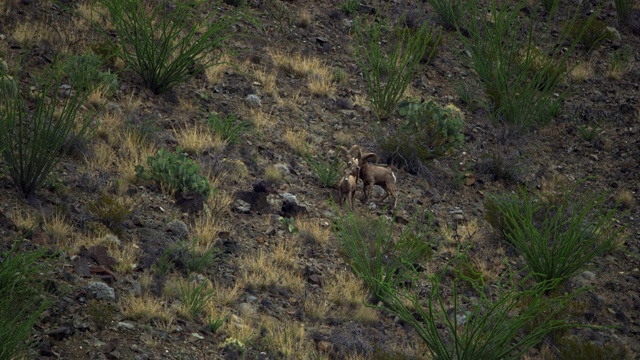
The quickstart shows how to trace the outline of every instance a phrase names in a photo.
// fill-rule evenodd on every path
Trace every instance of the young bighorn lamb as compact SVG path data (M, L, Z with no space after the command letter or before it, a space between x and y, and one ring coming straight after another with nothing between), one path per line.
M347 167L345 169L345 174L338 185L339 197L339 205L342 206L346 198L349 202L350 209L353 210L353 201L357 187L357 182L359 174L359 170L358 163L357 159L353 159L347 163Z
M360 168L359 177L363 182L364 202L367 203L370 197L372 189L374 185L379 185L386 191L386 195L380 200L384 201L388 196L392 196L394 201L391 209L395 208L397 203L396 188L396 184L397 178L391 169L371 164L368 160L373 159L377 164L378 156L374 153L365 153L363 154L359 145L354 145L348 150L341 146L342 153L349 159L358 163Z

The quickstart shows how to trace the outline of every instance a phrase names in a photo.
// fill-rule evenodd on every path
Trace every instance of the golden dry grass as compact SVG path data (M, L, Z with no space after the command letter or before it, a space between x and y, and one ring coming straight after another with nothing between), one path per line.
M30 230L36 227L40 221L40 217L33 212L26 209L20 209L16 206L10 213L9 216L11 220L16 227L20 232L25 232Z
M326 246L329 242L331 231L328 223L327 226L322 226L318 219L298 218L296 220L296 227L298 231L297 237L303 242L309 244L318 244L324 246Z
M330 69L327 67L321 67L314 70L308 77L308 83L309 89L312 95L324 97L328 97L333 93L334 89L334 85L332 79L332 75Z
M130 241L125 241L119 246L113 242L108 246L110 255L117 261L115 268L116 271L121 274L125 274L130 273L136 268L138 259L142 252L138 245L134 242Z
M280 68L298 77L304 77L317 72L326 67L320 59L309 56L303 56L299 53L293 54L289 54L276 50L271 50L269 53L275 65Z
M329 312L331 308L331 303L324 297L314 297L310 296L305 299L304 308L305 314L309 317L315 320L324 320Z
M97 137L105 139L108 144L113 147L119 147L121 138L118 131L114 131L114 129L121 129L124 125L124 117L121 113L113 112L105 112L100 120L100 123L96 132Z
M632 208L634 204L634 193L629 190L622 190L618 195L617 200L620 205L622 209L627 210Z
M293 129L287 129L284 134L284 138L289 147L297 153L302 154L307 152L307 147L311 152L312 150L311 146L306 142L307 135L307 131L304 129L295 130Z
M157 323L172 323L175 317L163 304L161 300L151 295L145 295L138 297L131 295L123 295L118 303L121 312L127 319L136 320L141 320L149 323L153 321Z
M272 184L277 184L281 182L283 177L283 175L279 168L273 165L266 167L264 171L264 180Z
M217 222L216 224L219 230L225 230L220 221L222 219L227 215L231 205L234 200L234 195L231 193L221 189L218 189L207 199L205 213L210 217L215 218Z
M199 246L209 247L213 245L215 240L217 237L220 230L219 224L219 220L215 216L211 216L203 212L195 217L194 223L191 227L191 234L193 234L194 242Z
M214 133L207 127L201 124L197 124L192 126L184 127L177 129L173 129L176 140L179 146L185 151L191 154L201 154L207 151L221 152L225 148L226 144L218 135Z
M363 299L367 296L367 292L359 279L349 271L340 271L335 274L335 279L326 283L325 290L327 294L328 300L339 306L353 307L361 303Z
M255 70L254 75L257 81L262 87L265 93L273 97L277 97L278 93L277 82L276 84L277 75L277 71L268 72L265 70Z
M249 176L249 171L247 166L242 160L238 159L234 160L230 159L224 159L225 164L228 168L228 172L226 173L226 177L238 182L242 181Z
M572 69L570 73L571 79L575 82L583 82L593 77L594 73L593 66L591 62L582 62L577 65Z
M96 141L93 147L93 151L89 157L85 156L85 163L88 170L92 172L101 171L110 171L113 165L114 160L116 157L116 153L111 146L106 143L102 141Z
M301 10L298 14L297 25L303 28L304 28L308 27L311 23L312 21L312 17L310 13L306 10Z
M212 302L218 305L223 306L230 306L235 303L240 296L244 292L245 286L242 282L238 280L231 286L224 285L217 283L213 282L213 290Z
M53 241L61 248L71 245L73 241L72 237L74 228L63 215L56 213L49 217L44 219L44 229L46 233L50 235Z
M343 131L339 131L333 134L334 139L337 143L338 144L349 148L352 144L355 144L354 138L352 134L351 133L347 133Z
M252 285L262 289L273 285L282 286L295 293L300 292L304 289L304 281L299 271L291 268L294 264L294 260L289 258L285 258L285 253L289 253L286 249L280 248L278 257L280 262L276 260L274 255L270 254L268 250L260 249L257 254L247 254L241 257L238 262L242 270L242 281L248 285ZM290 266L283 266L283 264Z
M106 103L107 99L107 95L106 91L103 87L99 87L95 89L88 95L87 100L87 104L91 107L96 110L100 109Z
M134 183L136 180L135 166L142 165L146 166L148 157L156 154L157 150L154 145L149 143L141 136L132 131L125 131L120 134L121 137L119 141L121 145L118 149L118 154L116 162L116 166L125 181L129 183Z
M265 112L260 108L256 109L244 109L243 113L245 118L250 119L258 133L262 133L266 130L273 128L275 124L275 120L272 116L271 110L269 113Z
M226 71L230 66L232 59L228 54L224 54L218 61L205 69L205 76L207 80L210 85L215 85L221 82L224 77Z
M28 46L42 40L49 40L47 34L51 35L52 32L47 25L41 22L32 21L30 22L25 22L17 24L11 35L14 40L25 47L30 47Z
M263 326L268 330L268 343L273 352L280 353L287 359L305 359L309 354L309 350L312 345L308 343L305 335L306 331L303 323L299 323L294 321L286 321L282 322L267 316L263 322Z

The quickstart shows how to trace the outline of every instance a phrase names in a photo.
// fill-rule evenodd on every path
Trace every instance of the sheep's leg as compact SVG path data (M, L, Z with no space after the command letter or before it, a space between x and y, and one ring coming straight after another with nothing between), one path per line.
M363 203L366 204L368 203L372 189L373 185L368 184L364 184L363 187L364 199Z
M351 192L350 197L350 202L351 210L353 210L354 206L355 189Z

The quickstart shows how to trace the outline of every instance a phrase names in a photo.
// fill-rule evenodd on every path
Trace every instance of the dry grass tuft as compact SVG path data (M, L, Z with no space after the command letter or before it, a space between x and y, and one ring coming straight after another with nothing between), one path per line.
M296 221L296 227L298 230L298 238L306 244L315 244L319 245L326 246L329 242L331 231L328 225L323 227L317 219L309 219L298 218Z
M324 320L329 312L331 308L331 304L326 298L322 297L317 298L313 297L307 297L304 304L304 310L306 315L311 318L315 320Z
M300 54L289 54L279 51L271 51L270 55L275 65L280 68L298 77L304 77L317 72L321 71L326 68L320 59L312 57L303 56Z
M283 175L279 168L273 165L266 167L264 173L264 180L272 184L277 184L281 182L283 178Z
M217 217L209 215L203 212L198 216L195 219L194 223L191 228L191 232L194 237L194 242L199 246L209 247L213 245L216 238L220 230L219 223Z
M122 145L118 149L118 155L116 163L117 168L123 176L124 180L130 183L134 183L136 180L136 176L135 167L138 165L146 165L148 157L154 155L157 151L156 147L152 144L149 143L141 136L132 131L126 131L121 134L120 144Z
M10 218L13 223L20 232L25 232L31 230L37 226L40 221L40 217L36 215L32 212L27 210L19 209L17 206L10 214Z
M250 119L258 132L259 133L263 133L265 130L273 128L275 124L274 118L272 116L271 112L267 113L258 108L259 109L251 109L243 113L247 114L243 117Z
M182 149L191 154L197 154L199 155L207 151L219 152L225 149L226 143L216 134L211 131L204 125L196 124L197 125L180 128L177 131L174 127L174 132L177 143Z
M351 145L355 143L353 135L351 133L347 133L343 131L339 131L333 134L334 139L338 144L346 147L350 147Z
M228 54L224 54L216 63L211 66L207 67L205 71L205 75L207 80L210 85L215 85L221 82L224 77L226 71L229 67L232 59Z
M627 210L632 208L634 204L634 193L628 190L622 190L618 195L617 200L620 205L622 209Z
M269 317L264 320L263 324L268 332L269 345L274 352L282 354L285 359L305 359L309 354L310 345L306 339L304 324L291 321L280 322Z
M306 10L302 10L298 15L298 19L297 22L298 26L303 27L301 28L306 28L310 25L312 21L312 17L310 13Z
M123 274L131 273L136 268L138 259L142 252L138 245L136 243L129 241L124 242L119 247L117 243L110 241L105 244L108 248L111 255L117 262L115 269L118 273Z
M276 84L277 75L277 71L273 71L268 73L266 70L257 70L253 72L256 79L262 86L265 93L273 97L277 97L278 93L277 82Z
M362 300L367 296L367 292L359 279L349 271L341 271L337 273L334 281L328 281L325 288L329 300L338 306L343 307L354 307L361 304Z
M257 254L251 255L245 255L239 259L239 264L242 269L242 281L248 285L260 288L266 288L270 286L281 286L295 293L300 292L304 290L304 281L298 270L293 268L294 263L294 259L286 256L292 252L284 247L280 247L278 256L269 253L266 249L260 249Z
M303 154L307 152L307 148L312 151L311 147L306 141L307 136L307 132L305 129L295 130L291 129L287 129L284 138L287 143L295 152L299 154Z
M175 315L171 314L169 310L165 308L160 300L153 296L149 295L145 295L140 297L136 297L132 295L124 295L118 303L121 312L127 319L136 320L141 320L149 323L153 321L157 323L172 323L175 319Z
M49 218L45 218L44 225L44 230L48 233L58 246L62 248L68 246L72 244L72 235L74 228L74 226L68 223L67 219L63 215L56 213Z
M327 67L322 67L315 70L309 75L308 79L309 83L308 82L309 89L312 95L327 97L333 93L334 89L334 85L332 79L332 75L330 69Z
M234 284L233 286L228 286L222 285L218 283L213 283L213 290L212 302L218 305L225 306L229 306L233 305L244 291L245 287L245 284L238 280Z
M47 25L41 22L25 22L17 25L14 30L11 36L17 42L25 47L29 47L30 45L49 38L45 35L53 33L49 29Z
M570 74L571 78L574 82L583 82L593 77L594 73L593 66L591 62L584 62L580 63L572 69Z
M116 157L116 153L111 146L102 141L97 141L94 145L92 154L88 157L85 157L85 163L87 166L88 170L93 172L100 171L108 171L112 168L114 160Z

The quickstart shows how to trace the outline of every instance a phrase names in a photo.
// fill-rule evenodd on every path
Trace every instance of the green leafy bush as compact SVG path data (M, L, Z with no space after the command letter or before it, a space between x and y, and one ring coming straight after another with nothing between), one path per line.
M37 261L46 254L44 250L25 253L19 253L16 244L10 250L0 254L0 359L18 359L27 357L26 352L30 344L28 340L31 334L31 330L41 313L51 304L50 297L45 296L44 284L45 278L40 275L42 267Z
M358 10L360 6L360 1L358 0L345 0L341 3L340 7L342 11L346 14L351 14Z
M415 75L421 67L421 62L428 61L435 51L435 47L440 37L440 32L436 35L434 30L425 22L419 28L402 31L392 27L387 20L380 19L380 21L358 22L355 26L355 56L356 60L363 70L369 93L369 100L376 116L383 119L388 117L395 109L410 82L415 79ZM396 36L392 41L384 36Z
M375 298L382 298L385 286L394 287L406 284L414 279L415 274L414 270L421 262L426 260L432 255L431 242L435 238L428 225L422 225L414 219L400 234L394 234L394 220L387 220L383 218L366 218L349 212L343 217L335 218L334 230L339 241L341 250L356 275L362 279ZM430 220L424 223L430 224Z
M323 186L329 188L333 187L343 175L343 171L344 165L342 160L338 157L336 157L332 160L326 160L316 159L308 150L302 155L305 160Z
M635 0L614 0L614 2L620 25L628 25L631 13L633 9L634 3Z
M193 0L171 2L171 8L166 3L157 1L143 2L124 0L100 0L96 2L107 11L99 14L108 20L118 36L113 37L110 31L103 25L94 22L95 27L101 31L106 41L112 44L108 49L113 49L126 65L139 75L148 87L156 94L164 92L189 79L219 59L225 40L234 34L232 27L243 16L241 11L237 10L228 15L220 16L218 11L220 7L207 1ZM116 38L119 44L114 43Z
M612 35L609 31L606 23L592 17L584 19L575 19L577 20L568 23L569 30L568 30L571 37L579 40L581 44L589 50L593 49L597 45L602 41L606 39L610 39Z
M68 79L70 84L91 84L95 87L103 87L109 94L114 92L117 88L118 82L118 76L107 71L100 70L102 63L102 61L98 55L91 53L87 53L83 55L71 55L62 70Z
M158 150L157 156L150 156L147 160L148 170L141 165L136 166L136 173L139 178L143 180L153 180L168 191L171 192L187 193L194 192L206 197L211 193L212 187L207 177L199 174L200 167L192 160L182 153L179 147L172 153L162 149Z
M209 126L212 131L220 136L222 140L230 144L236 144L239 140L239 135L251 127L251 122L238 120L237 116L231 115L224 117L217 113L211 113L208 119Z
M462 129L464 125L464 117L461 111L451 104L443 107L432 100L422 103L407 101L399 104L398 113L406 119L399 128L380 139L380 147L386 152L392 154L392 161L399 166L405 167L412 171L419 172L427 161L435 157L445 154L447 150L460 143L464 140Z
M65 83L63 79L65 66L57 64L45 70L43 74L35 75L39 84L34 95L24 96L18 89L17 83L0 67L0 77L6 81L0 81L0 143L1 155L8 167L9 174L16 185L27 197L44 184L47 178L74 141L84 139L92 128L94 124L95 111L83 109L88 95L95 85L85 77L79 76L74 79L68 94L60 91L60 86Z
M102 194L98 200L92 201L89 202L89 211L101 222L115 233L121 232L120 226L124 220L132 210L131 203L122 199L115 199L106 194Z
M463 14L463 0L428 0L428 3L433 7L437 14L440 19L445 26L450 29L456 29L460 18Z
M426 298L406 289L395 288L389 283L379 282L380 292L384 309L396 315L402 320L414 328L435 359L466 360L484 359L488 360L511 359L521 359L524 353L542 341L550 332L578 325L568 323L563 312L568 302L571 298L571 294L547 298L543 294L554 287L555 283L544 283L531 287L527 286L527 278L517 281L512 272L506 272L494 285L486 286L482 277L468 277L454 270L455 278L448 282L453 264L449 263L443 270L429 277L430 288ZM469 261L464 257L458 256L452 262Z
M192 319L197 319L204 310L204 308L214 295L214 289L210 289L206 283L194 284L190 280L180 283L180 300L185 309L187 316Z
M608 210L605 206L606 197L602 196L593 197L588 192L578 194L575 189L566 189L558 199L552 203L531 196L523 188L517 193L490 197L485 205L486 217L489 223L504 234L507 240L523 257L527 266L537 281L554 280L565 280L578 272L592 259L609 251L619 240L622 229L616 225L613 219L616 209Z
M491 0L485 7L477 0L469 0L465 7L469 14L462 25L466 32L458 37L469 51L471 64L484 86L486 95L489 101L489 108L494 120L512 125L518 131L527 131L535 124L548 124L557 113L566 91L558 87L567 77L571 70L568 62L584 33L583 29L575 36L570 35L567 28L557 34L552 26L555 22L555 10L543 16L537 7L528 8L531 13L525 17L521 16L520 10L526 7L528 3L520 1L514 4L504 4ZM569 23L575 22L578 15L577 9L569 14ZM479 17L472 14L489 14L488 17Z

